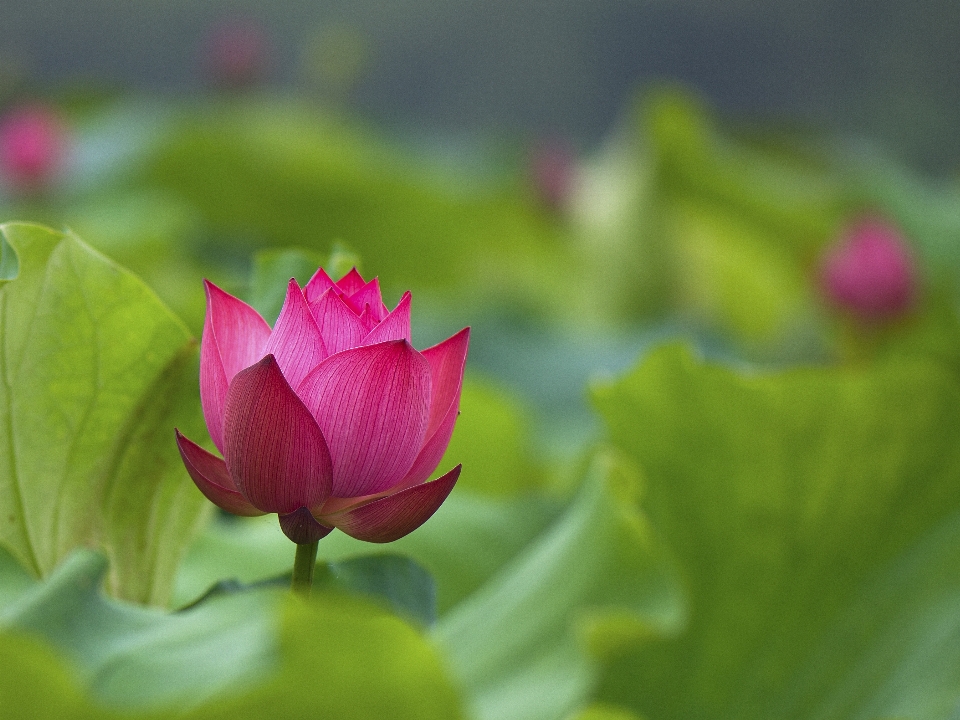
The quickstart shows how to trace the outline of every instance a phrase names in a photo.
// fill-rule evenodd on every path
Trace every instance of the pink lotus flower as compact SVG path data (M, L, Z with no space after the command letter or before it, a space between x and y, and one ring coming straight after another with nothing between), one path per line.
M223 460L177 432L178 446L189 474L203 494L222 509L241 516L277 513L284 533L297 544L312 543L337 527L352 537L371 542L392 542L417 528L435 512L451 491L461 471L459 465L437 479L426 482L440 462L450 440L457 416L469 337L469 327L421 353L410 344L410 292L404 294L394 311L384 307L377 278L366 283L355 269L335 284L321 268L303 289L291 279L283 308L273 330L252 307L207 282L207 309L201 345L200 376L201 403L209 433Z
M24 105L11 110L0 123L0 171L13 190L25 194L36 193L50 185L63 164L66 142L64 126L58 115L51 109L41 105Z
M846 231L837 244L825 253L821 266L820 282L825 295L834 304L863 320L872 322L891 319L907 311L914 300L917 288L917 274L914 261L905 241L896 228L882 219L867 218L859 221Z

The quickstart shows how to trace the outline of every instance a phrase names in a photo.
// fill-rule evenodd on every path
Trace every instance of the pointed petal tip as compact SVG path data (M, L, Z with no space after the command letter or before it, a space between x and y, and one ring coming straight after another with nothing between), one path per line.
M205 450L175 429L177 443L183 463L196 486L207 499L222 509L233 514L243 516L258 516L266 514L254 506L237 490L234 482L228 472L224 461Z

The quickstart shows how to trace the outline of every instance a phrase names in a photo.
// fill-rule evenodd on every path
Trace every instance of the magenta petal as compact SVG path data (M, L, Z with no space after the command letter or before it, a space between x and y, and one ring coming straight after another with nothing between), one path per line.
M202 408L209 433L216 447L223 453L223 414L229 383L236 373L260 359L270 333L270 327L252 307L205 280L207 306L201 344L200 367L200 391Z
M422 352L431 367L431 407L425 444L403 482L419 482L428 478L439 464L450 441L458 415L463 376L469 343L470 328L466 328L450 338Z
M268 512L291 513L302 507L316 506L330 496L332 475L330 454L322 432L308 410L287 383L274 357L268 354L262 361L236 375L228 392L224 424L225 455L226 465L238 488L255 507Z
M249 503L237 489L227 470L225 462L194 443L176 430L177 444L186 469L200 491L214 504L230 513L243 516L256 516L265 514Z
M384 543L396 540L418 528L439 508L452 490L462 469L460 464L435 481L418 485L359 507L323 518L351 537L367 542Z
M393 487L407 473L422 445L427 426L430 392L430 365L407 341L399 340L351 349L329 357L307 376L297 391L323 431L333 460L333 496L352 497L377 493Z
M273 354L290 387L297 387L307 373L329 354L326 349L318 327L296 280L291 279L288 285L288 292L281 312L264 350L265 353Z
M336 282L336 286L348 296L352 296L359 291L367 284L354 266L343 278Z
M338 288L332 288L323 293L318 299L311 303L310 308L328 353L332 354L351 348L359 346L367 332L359 317L347 305L340 296Z
M262 351L270 332L268 325L253 308L205 280L207 307L201 346L200 371L200 393L205 420L213 442L219 450L223 452L223 411L230 380L241 369L255 362L262 357Z
M329 277L323 268L319 268L304 287L304 295L308 303L312 303L325 292L336 285Z
M392 340L405 340L411 343L411 323L410 319L411 309L411 292L405 292L396 308L364 337L361 345L369 345Z
M285 535L296 544L303 544L315 542L331 532L333 528L322 525L316 521L307 508L302 507L295 512L278 516L280 526Z
M390 313L383 302L378 278L374 278L363 286L364 287L349 297L355 307L362 308L369 305L371 314L377 322L380 322Z

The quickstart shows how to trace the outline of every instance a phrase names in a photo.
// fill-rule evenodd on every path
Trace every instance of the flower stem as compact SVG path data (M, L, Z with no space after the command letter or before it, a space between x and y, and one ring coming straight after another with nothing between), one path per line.
M319 540L308 543L297 544L291 587L293 593L305 598L309 597L312 585Z

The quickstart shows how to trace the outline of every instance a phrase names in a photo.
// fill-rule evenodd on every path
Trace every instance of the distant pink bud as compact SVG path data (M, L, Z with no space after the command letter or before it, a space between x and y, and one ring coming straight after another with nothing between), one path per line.
M66 134L64 125L56 112L42 105L24 105L13 109L0 122L0 174L13 191L22 194L31 194L48 188L62 168L66 147Z
M827 250L821 263L820 274L821 287L826 297L831 303L864 321L873 322L891 319L904 313L911 307L917 293L917 274L915 263L904 238L892 224L880 218L867 218L859 221L845 232L836 244Z
M291 279L281 313L272 330L252 307L207 282L207 311L201 346L200 375L201 402L211 438L224 457L219 459L177 432L177 442L187 470L204 496L228 512L245 515L277 513L284 532L296 543L312 542L335 528L363 541L390 542L412 531L428 519L450 493L459 475L459 465L434 481L425 482L437 468L450 441L458 411L469 338L469 327L421 353L410 345L410 294L406 292L392 312L383 304L377 279L366 282L355 269L335 283L320 269L303 289Z
M562 211L568 204L576 177L576 156L567 143L556 141L542 143L536 148L530 157L530 173L534 189L540 201L551 210L557 212Z
M205 49L207 68L213 82L222 87L239 88L252 86L263 79L266 74L270 52L270 45L266 31L262 25L251 19L224 21L212 29L206 41Z

